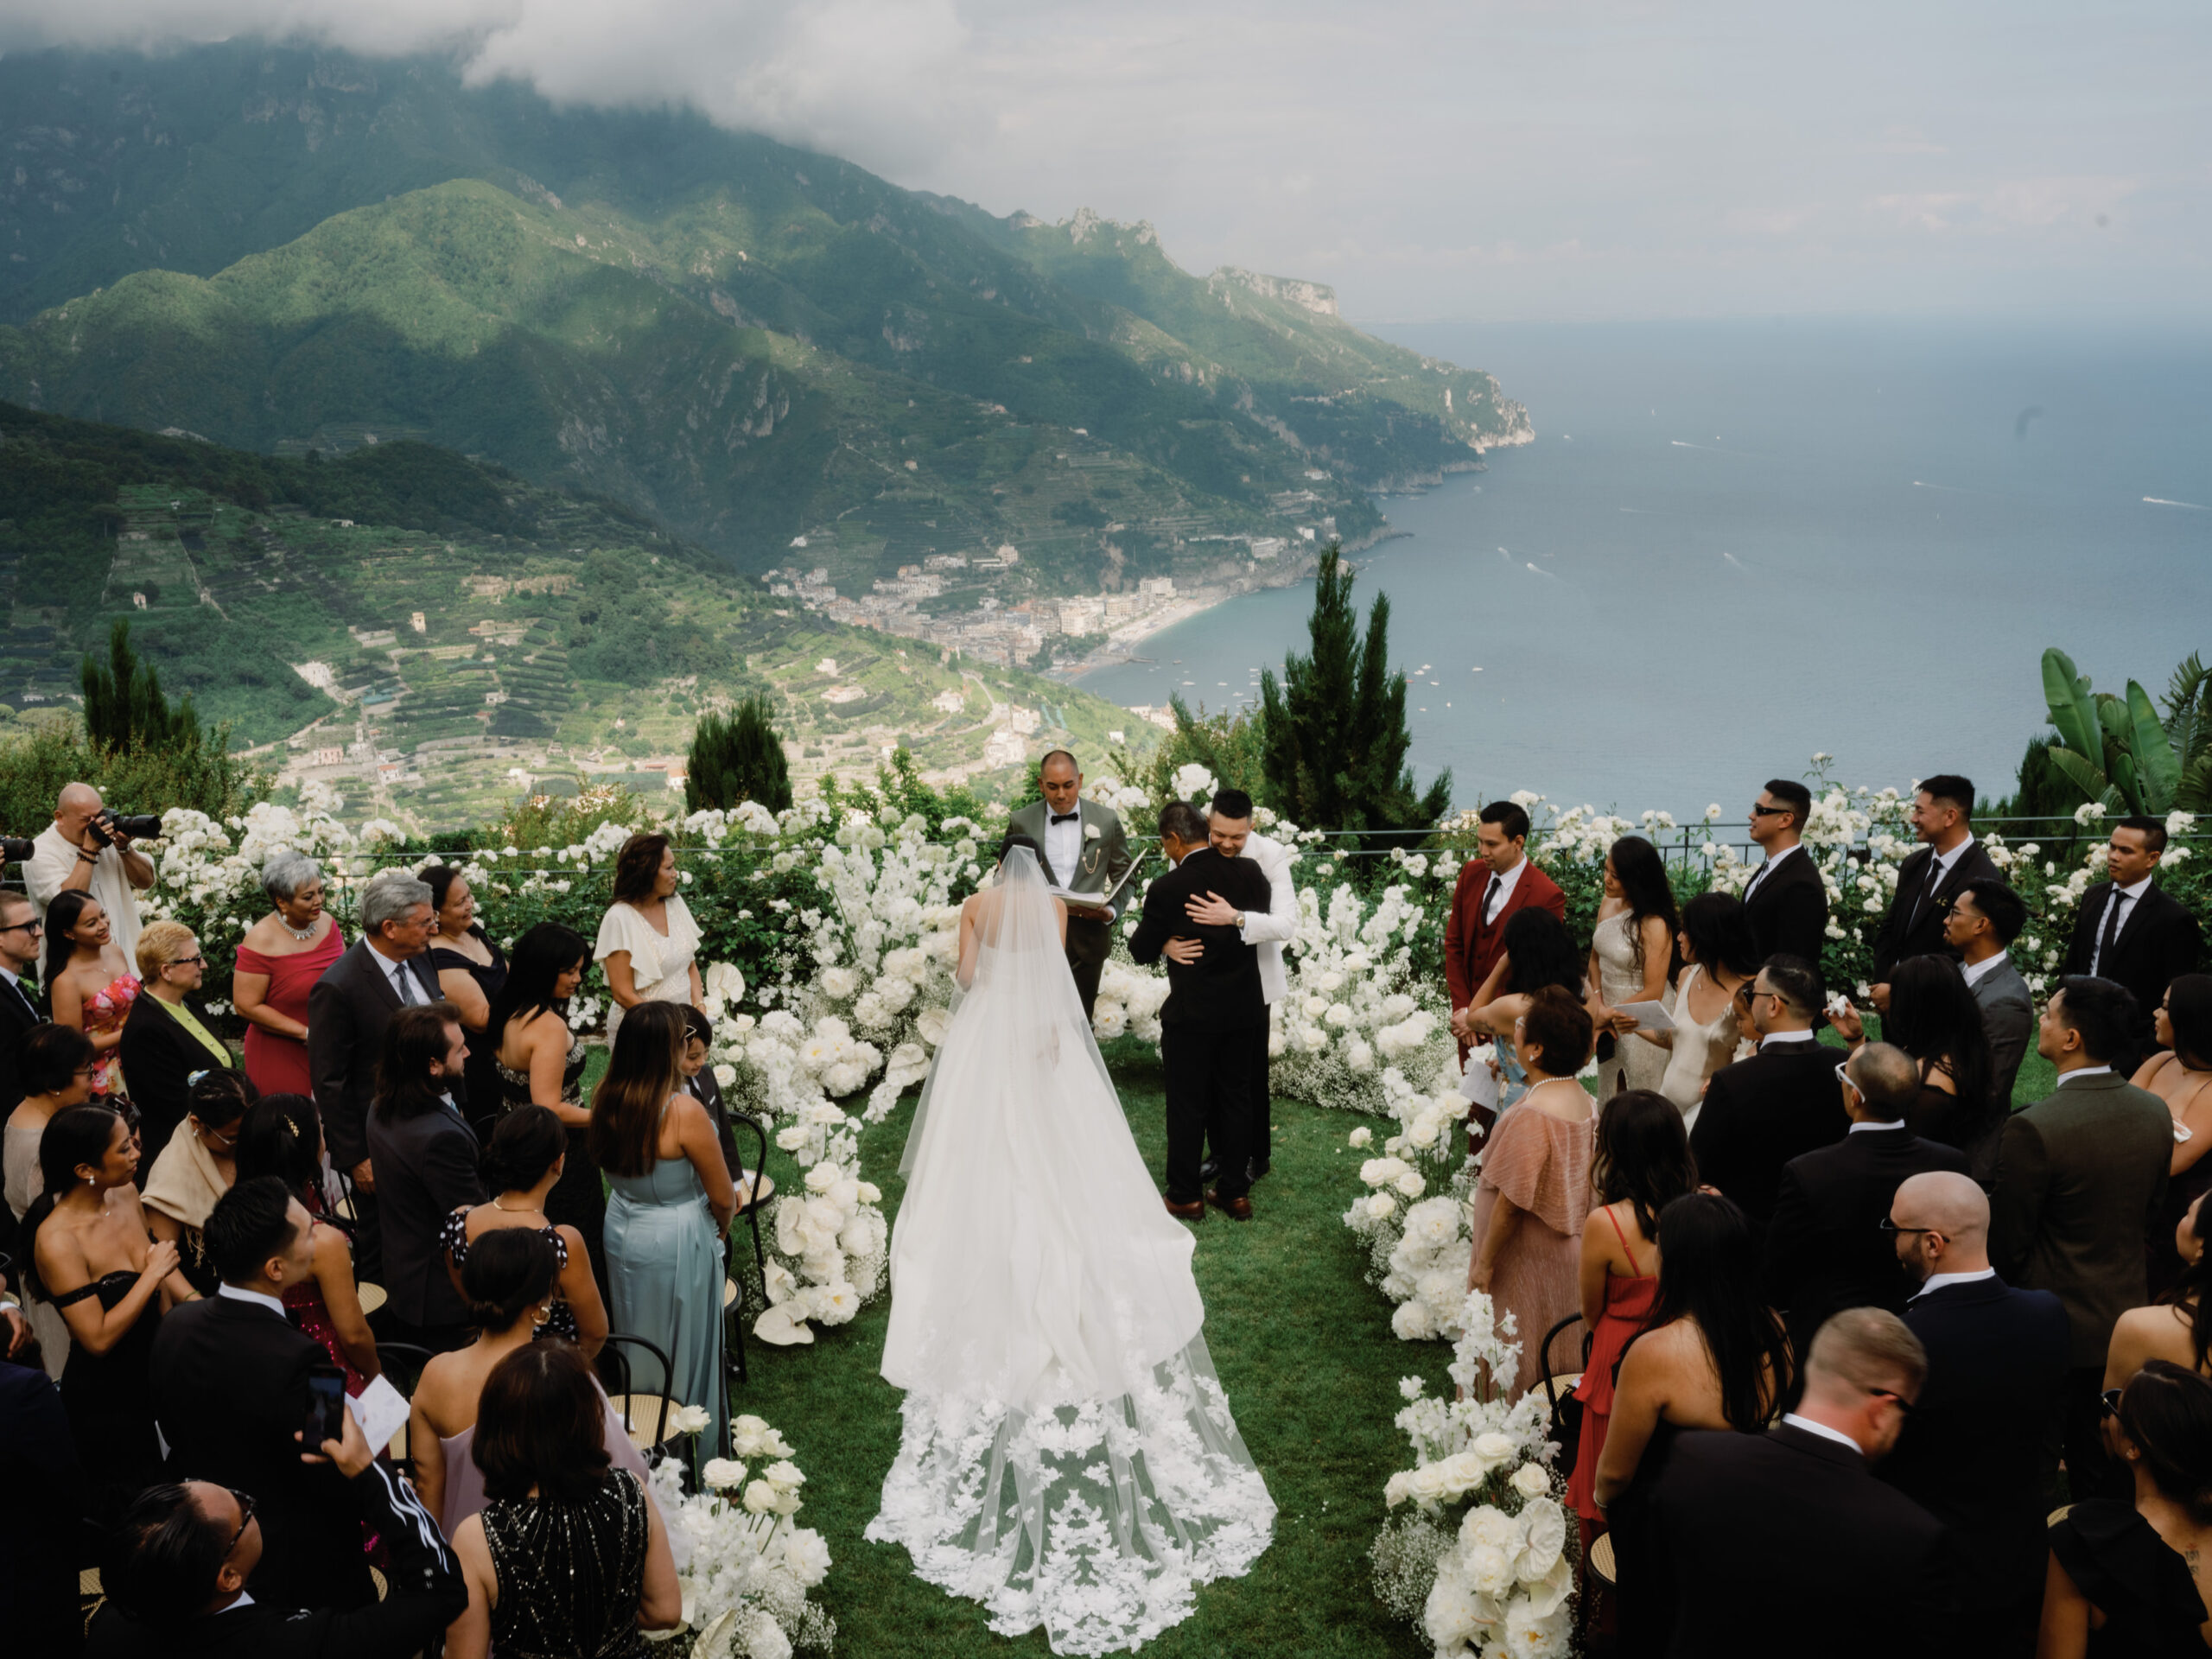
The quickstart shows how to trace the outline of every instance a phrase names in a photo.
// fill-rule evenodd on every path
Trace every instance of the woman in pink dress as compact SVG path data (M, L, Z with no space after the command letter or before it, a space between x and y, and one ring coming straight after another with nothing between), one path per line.
M1592 1182L1600 1207L1591 1211L1583 1230L1580 1276L1582 1317L1594 1336L1574 1397L1584 1406L1578 1452L1568 1485L1568 1496L1582 1523L1585 1551L1605 1527L1593 1495L1597 1471L1613 1407L1615 1373L1621 1354L1647 1321L1659 1284L1658 1215L1673 1199L1696 1189L1694 1166L1680 1112L1669 1099L1653 1090L1634 1090L1615 1094L1604 1106L1598 1123Z
M103 906L86 892L66 890L56 896L47 914L45 972L54 1021L81 1031L92 1043L99 1058L92 1088L95 1098L126 1092L118 1061L123 1027L140 989L140 979L112 938L110 921Z
M1536 991L1516 1025L1515 1046L1530 1084L1521 1099L1501 1113L1484 1143L1473 1206L1469 1289L1487 1292L1499 1322L1511 1313L1522 1353L1516 1376L1505 1382L1505 1398L1516 1400L1543 1375L1541 1342L1553 1324L1577 1313L1583 1227L1591 1207L1594 1104L1575 1076L1592 1055L1593 1021L1580 997L1555 985Z
M263 1093L309 1094L313 1090L306 1044L309 992L345 949L341 931L324 910L325 887L320 864L306 855L289 850L273 855L263 867L263 885L276 907L248 931L238 948L232 988L233 1006L250 1026L245 1041L244 1070Z

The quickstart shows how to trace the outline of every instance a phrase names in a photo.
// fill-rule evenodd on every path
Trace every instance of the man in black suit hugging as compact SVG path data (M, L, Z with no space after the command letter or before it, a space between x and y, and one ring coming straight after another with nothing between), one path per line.
M1923 781L1916 794L1910 818L1921 847L1903 861L1889 912L1873 944L1872 1003L1879 1012L1888 1012L1888 979L1897 963L1909 957L1935 953L1954 954L1944 940L1943 920L1951 901L1970 881L2002 879L1971 830L1974 789L1969 779L1944 773Z
M281 1300L286 1287L310 1281L314 1268L310 1217L278 1177L265 1176L238 1183L214 1205L202 1234L222 1283L215 1296L187 1304L163 1319L151 1353L149 1379L173 1479L205 1481L254 1496L266 1541L255 1576L257 1597L282 1607L353 1608L372 1602L376 1596L360 1545L359 1510L342 1476L330 1465L303 1465L296 1433L307 1420L309 1373L331 1363L320 1344L294 1327Z
M1803 784L1777 779L1766 784L1751 810L1749 836L1763 849L1764 858L1743 893L1742 900L1759 958L1786 953L1815 963L1821 960L1830 911L1826 887L1817 866L1800 844L1812 810L1810 791Z
M2196 970L2202 953L2201 931L2192 913L2156 885L2154 874L2169 842L2164 823L2152 817L2128 817L2114 824L2107 839L2107 880L2093 885L2084 893L2063 968L2068 976L2094 976L2125 986L2136 999L2138 1017L2134 1048L2122 1069L2130 1071L2156 1047L2152 1020L2173 978Z
M1224 856L1210 846L1208 821L1194 807L1179 800L1161 810L1159 823L1162 849L1176 868L1153 882L1144 899L1141 920L1128 945L1133 961L1146 966L1167 955L1171 992L1161 1013L1168 1141L1165 1200L1168 1211L1183 1219L1201 1219L1209 1201L1236 1219L1249 1219L1252 1033L1268 1021L1255 950L1236 927L1194 923L1185 912L1191 900L1215 894L1239 911L1266 911L1271 899L1268 879L1253 861ZM1220 1166L1215 1185L1201 1198L1201 1151L1210 1141ZM1179 944L1171 951L1171 941L1196 942L1196 952Z
M2048 1557L2041 1451L2048 1423L2055 1417L2068 1364L2069 1330L2064 1307L2052 1293L2008 1287L1988 1264L1988 1200L1973 1179L1951 1172L1915 1174L1898 1187L1888 1215L1897 1256L1919 1286L1903 1317L1929 1354L1929 1378L1881 1477L1948 1525L1966 1567L1960 1594L1962 1624L1982 1632L1989 1654L2027 1655L2034 1648Z
M1909 1287L1883 1225L1900 1184L1928 1170L1965 1171L1967 1160L1962 1152L1914 1135L1904 1121L1921 1086L1917 1063L1900 1047L1871 1043L1855 1052L1843 1067L1842 1098L1851 1125L1841 1141L1800 1155L1785 1166L1766 1243L1766 1294L1772 1306L1783 1310L1793 1350L1802 1355L1827 1319L1847 1307L1872 1305L1902 1313Z
M1740 1206L1760 1236L1772 1214L1784 1166L1796 1157L1841 1139L1849 1128L1835 1068L1842 1052L1819 1043L1812 1024L1823 1000L1819 971L1804 958L1779 956L1769 958L1739 996L1739 1019L1760 1037L1758 1053L1719 1070L1711 1077L1690 1139L1700 1177Z
M1927 1365L1922 1345L1895 1314L1871 1307L1841 1312L1821 1327L1805 1361L1802 1402L1764 1433L1700 1430L1681 1434L1653 1494L1655 1535L1664 1540L1677 1601L1669 1655L1679 1658L1771 1654L1804 1659L1974 1650L1947 1646L1950 1576L1942 1524L1914 1502L1876 1479L1866 1466L1892 1447L1922 1389Z

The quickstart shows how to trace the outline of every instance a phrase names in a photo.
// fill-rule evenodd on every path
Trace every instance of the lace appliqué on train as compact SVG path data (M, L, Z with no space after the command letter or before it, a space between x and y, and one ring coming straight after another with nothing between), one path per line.
M1014 1637L1042 1624L1056 1655L1097 1655L1135 1649L1190 1615L1199 1584L1245 1573L1270 1541L1275 1508L1236 1428L1202 1338L1150 1371L1151 1385L1110 1400L1077 1399L1065 1372L1053 1370L1033 1412L982 1397L906 1395L899 1453L884 1484L881 1510L866 1530L868 1541L903 1544L924 1580L985 1605L994 1630Z

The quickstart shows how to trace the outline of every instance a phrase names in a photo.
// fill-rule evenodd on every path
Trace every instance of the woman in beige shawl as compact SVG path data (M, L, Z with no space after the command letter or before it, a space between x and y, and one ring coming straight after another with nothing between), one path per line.
M244 1117L255 1091L242 1072L228 1069L211 1069L194 1075L188 1090L188 1113L153 1164L141 1198L153 1236L177 1244L181 1272L204 1297L214 1294L220 1279L207 1254L200 1232L211 1211L236 1179L234 1155Z

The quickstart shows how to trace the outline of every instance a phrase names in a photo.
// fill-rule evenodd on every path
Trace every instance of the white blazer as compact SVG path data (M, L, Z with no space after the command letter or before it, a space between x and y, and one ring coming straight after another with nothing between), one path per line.
M1269 880L1271 893L1269 909L1264 913L1248 911L1241 938L1256 947L1265 1002L1271 1006L1282 999L1289 986L1284 960L1284 942L1294 938L1300 914L1293 876L1293 858L1288 848L1255 830L1248 837L1241 855L1256 863Z

